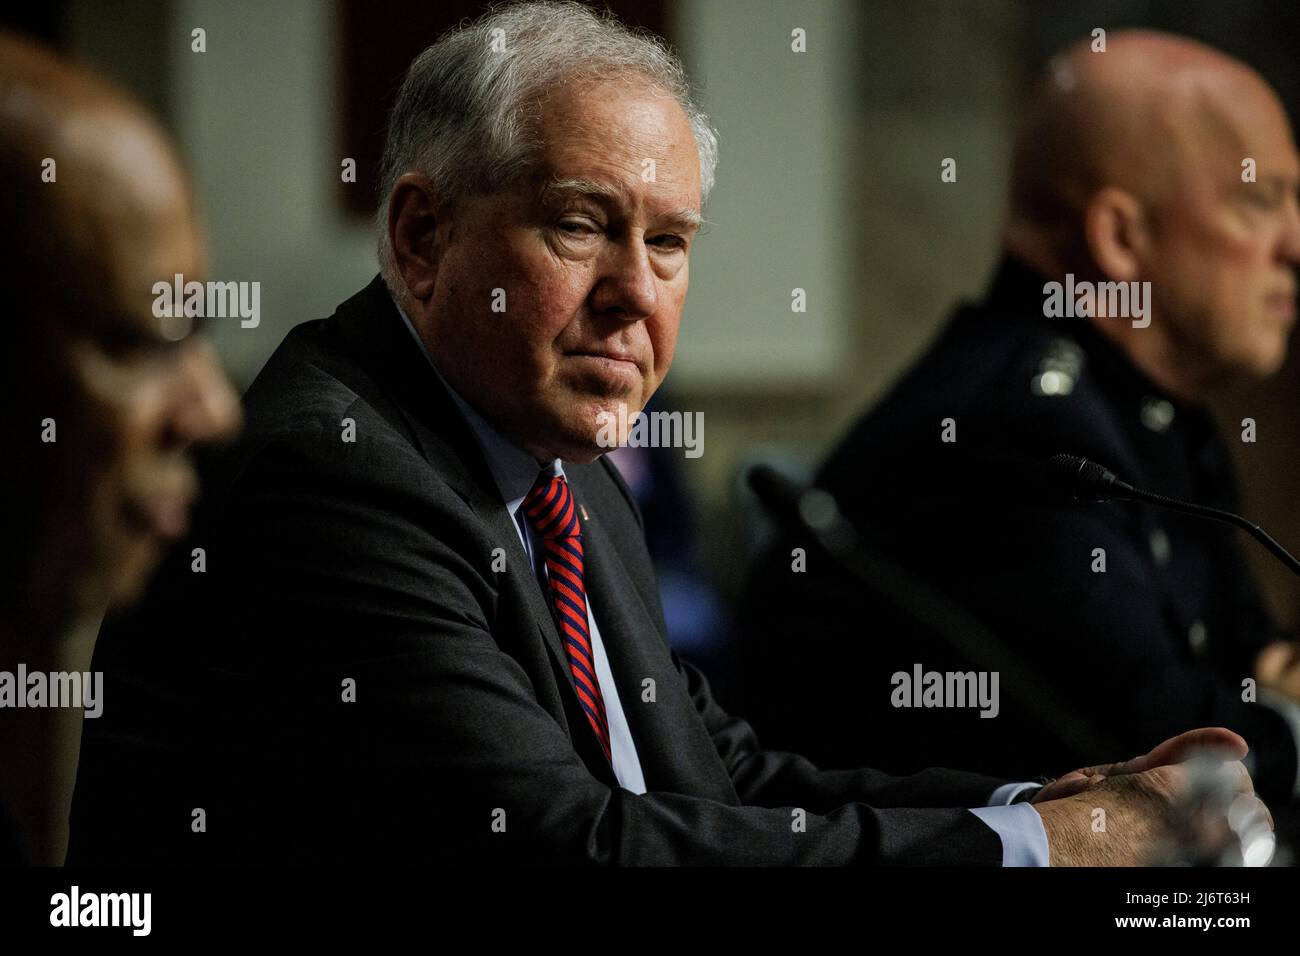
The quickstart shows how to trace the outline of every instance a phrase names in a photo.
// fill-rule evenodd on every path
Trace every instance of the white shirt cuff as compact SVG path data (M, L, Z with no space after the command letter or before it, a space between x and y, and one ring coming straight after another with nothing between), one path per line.
M1014 782L999 786L992 793L987 803L988 807L1011 805L1018 795L1028 790L1034 790L1041 789L1042 784L1034 782Z
M1002 867L1045 867L1049 865L1049 846L1046 832L1038 813L1028 802L1014 805L1002 805L971 809L970 811L996 832L1001 841L1003 850Z

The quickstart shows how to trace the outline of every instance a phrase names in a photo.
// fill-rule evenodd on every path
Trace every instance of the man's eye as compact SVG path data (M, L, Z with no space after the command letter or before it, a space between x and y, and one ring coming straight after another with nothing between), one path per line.
M106 352L118 359L146 358L170 350L174 343L141 327L138 320L133 318L107 322L106 328L99 332L98 336L100 343Z
M184 340L171 340L150 337L146 339L141 339L120 353L120 357L125 361L154 362L169 360L174 356L179 353L185 344Z
M1279 205L1279 198L1276 194L1259 190L1251 190L1246 193L1250 204L1258 208L1270 209Z
M668 249L680 249L685 248L686 243L683 237L675 234L663 234L652 238L648 240L649 244Z
M563 232L572 236L582 236L595 234L596 230L590 222L585 220L576 220L571 219L560 221L556 226Z

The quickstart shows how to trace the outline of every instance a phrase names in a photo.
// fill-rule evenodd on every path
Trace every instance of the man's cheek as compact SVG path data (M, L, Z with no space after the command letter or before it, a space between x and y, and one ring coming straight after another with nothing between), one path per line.
M656 385L665 377L671 366L674 357L678 330L678 326L674 324L672 328L656 336L653 341L655 382Z
M656 349L655 356L655 368L657 376L657 381L662 381L670 369L672 364L675 353L675 342L671 340L664 346Z

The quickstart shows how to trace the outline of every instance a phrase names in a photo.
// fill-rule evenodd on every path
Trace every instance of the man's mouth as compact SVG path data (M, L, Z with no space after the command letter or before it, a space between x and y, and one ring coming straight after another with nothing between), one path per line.
M125 509L128 520L139 529L165 540L177 540L188 530L191 510L195 497L181 492L128 500Z
M603 393L625 393L629 389L637 386L644 380L641 366L630 353L609 350L595 351L570 352L565 355L572 371Z
M630 365L639 369L640 365L633 353L616 350L584 350L567 353L572 357L591 359Z

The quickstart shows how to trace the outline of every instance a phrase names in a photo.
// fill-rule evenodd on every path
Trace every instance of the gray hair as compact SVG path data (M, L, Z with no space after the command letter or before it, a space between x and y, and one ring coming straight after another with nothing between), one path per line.
M492 9L478 19L445 33L411 63L392 110L382 161L378 215L380 271L393 294L402 297L388 234L387 207L395 183L403 173L415 169L427 175L441 197L449 199L501 189L526 169L538 144L529 123L529 104L546 90L574 80L614 78L636 73L679 102L691 125L699 155L702 200L706 199L713 185L717 158L717 135L703 111L694 102L681 60L659 39L576 2L525 2Z

